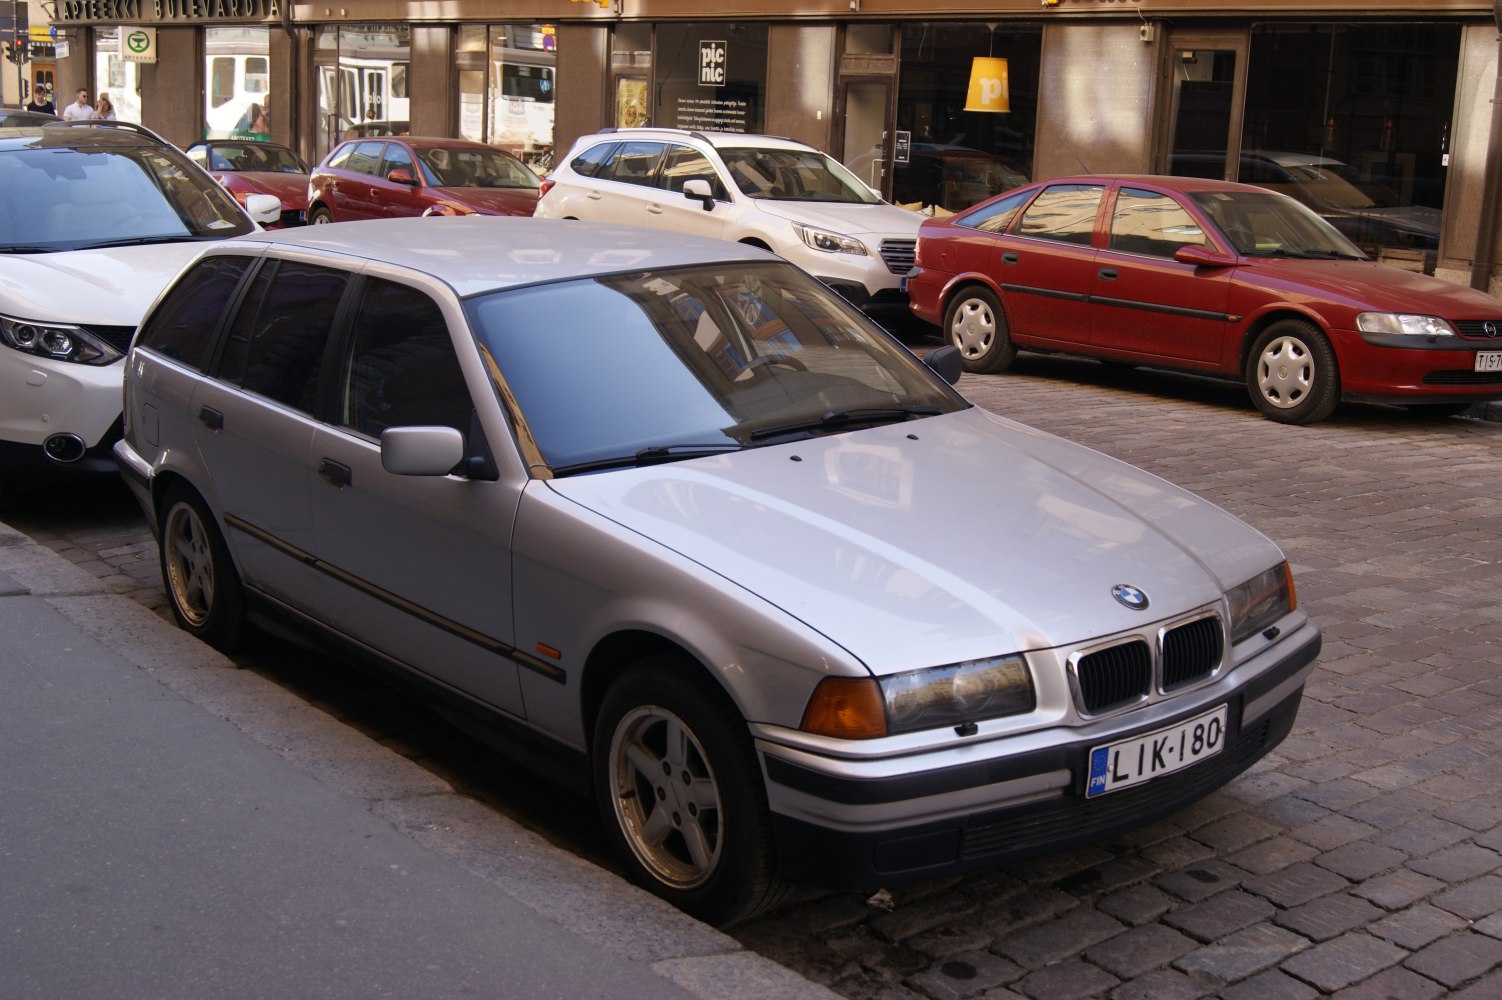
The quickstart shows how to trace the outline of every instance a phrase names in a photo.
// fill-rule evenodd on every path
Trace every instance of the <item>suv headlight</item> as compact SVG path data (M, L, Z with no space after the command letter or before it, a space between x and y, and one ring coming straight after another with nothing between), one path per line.
M798 223L793 223L793 227L803 241L811 248L825 252L838 253L845 253L864 256L869 254L864 244L855 239Z
M1266 629L1298 606L1291 570L1285 561L1227 592L1229 605L1231 641L1235 644Z
M882 678L827 678L819 684L809 702L800 728L809 733L845 739L866 739L907 732L951 726L1031 712L1036 704L1031 676L1022 657L1013 655L970 661L897 674Z
M24 321L0 316L0 340L8 346L21 352L52 359L100 366L110 364L122 355L107 343L77 326Z
M1450 323L1440 317L1419 315L1369 312L1359 314L1356 319L1357 329L1363 333L1410 336L1431 338L1457 336L1456 331Z

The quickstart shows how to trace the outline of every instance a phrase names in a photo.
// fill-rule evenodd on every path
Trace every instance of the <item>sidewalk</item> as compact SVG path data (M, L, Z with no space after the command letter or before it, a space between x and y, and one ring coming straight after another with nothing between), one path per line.
M832 994L453 791L438 778L219 655L8 526L0 526L0 823L0 995L10 1000L37 998L374 998L378 997L633 998L833 998Z

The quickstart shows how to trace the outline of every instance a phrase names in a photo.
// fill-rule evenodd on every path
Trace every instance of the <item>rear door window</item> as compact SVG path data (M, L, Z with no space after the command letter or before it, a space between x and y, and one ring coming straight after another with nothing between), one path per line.
M598 176L627 183L650 186L654 183L654 171L666 144L658 142L645 142L638 141L622 143L610 162Z
M1062 184L1048 187L1025 210L1017 229L1018 235L1084 246L1091 245L1097 211L1105 188L1098 185Z
M326 347L350 276L347 272L286 260L269 262L253 278L241 308L232 322L218 370L221 378L274 401L312 415L315 410L318 380Z

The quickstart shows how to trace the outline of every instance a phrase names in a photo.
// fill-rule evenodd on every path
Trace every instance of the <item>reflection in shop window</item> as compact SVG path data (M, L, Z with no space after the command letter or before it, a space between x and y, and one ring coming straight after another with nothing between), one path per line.
M205 28L205 102L202 132L204 138L247 138L268 139L269 117L269 28L254 26Z
M123 60L120 55L120 27L102 27L95 30L95 68L96 92L91 95L91 103L97 101L99 92L108 93L116 111L117 120L141 123L140 76L140 64ZM61 113L63 106L71 102L71 94L55 94L57 111Z
M459 28L458 48L460 136L497 146L541 172L552 166L556 64L556 30L553 24L506 24L502 25L466 25Z
M410 134L410 99L408 80L410 57L410 26L404 25L346 25L318 28L315 55L319 92L319 117L318 154L320 158L340 140L365 136Z

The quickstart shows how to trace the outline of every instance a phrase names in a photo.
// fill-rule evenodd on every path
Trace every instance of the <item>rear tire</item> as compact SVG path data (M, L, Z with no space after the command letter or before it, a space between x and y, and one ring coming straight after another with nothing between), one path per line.
M1324 334L1311 323L1298 319L1285 319L1272 324L1257 338L1247 359L1245 380L1254 404L1263 415L1275 421L1290 424L1306 424L1322 420L1333 412L1339 397L1339 376L1334 352Z
M741 921L782 900L788 886L775 876L768 806L759 768L745 722L726 694L681 654L645 658L622 674L608 689L595 725L592 755L597 804L609 838L634 882L701 920L723 927Z
M957 292L946 307L943 327L947 341L961 352L964 371L989 375L1009 368L1017 356L1017 349L1011 341L1006 316L995 294L982 286L970 286Z
M241 582L223 538L210 511L196 492L178 485L169 491L161 507L159 553L163 584L173 616L181 628L214 647L226 651L236 646L245 623L245 602Z

